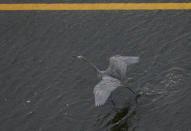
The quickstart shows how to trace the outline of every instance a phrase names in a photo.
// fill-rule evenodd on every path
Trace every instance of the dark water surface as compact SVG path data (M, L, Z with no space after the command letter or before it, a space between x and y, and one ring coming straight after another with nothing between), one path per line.
M28 11L18 12L1 12L0 15L0 117L0 130L3 131L191 131L191 36L191 18L190 11L79 11L71 11L67 12L63 11L52 12ZM112 94L117 107L113 107L109 101L103 106L98 108L94 107L93 87L99 81L92 70L85 64L71 58L72 55L84 55L101 69L107 68L109 57L115 54L140 56L140 63L133 66L129 66L127 73L129 79L124 83L131 88L142 94L136 101L134 96L125 88L119 88Z

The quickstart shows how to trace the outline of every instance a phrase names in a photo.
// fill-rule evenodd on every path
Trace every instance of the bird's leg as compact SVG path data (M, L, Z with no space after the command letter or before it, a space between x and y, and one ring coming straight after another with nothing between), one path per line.
M137 96L137 94L130 88L126 86L124 86L124 87L129 89L133 94Z

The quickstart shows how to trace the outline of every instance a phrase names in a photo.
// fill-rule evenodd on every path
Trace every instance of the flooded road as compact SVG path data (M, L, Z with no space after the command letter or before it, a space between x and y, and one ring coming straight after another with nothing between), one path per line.
M108 131L191 131L191 106L190 102L191 96L191 43L191 20L190 11L177 11L172 11L66 11L23 11L5 12L1 11L0 16L0 37L1 41L0 48L0 131ZM94 105L93 88L99 81L93 71L85 64L79 61L72 59L71 55L83 55L102 69L106 69L108 65L108 61L109 57L117 54L131 56L140 56L140 63L128 67L127 72L128 79L124 83L141 95L135 99L134 95L125 88L118 88L113 94L113 98L116 104L114 108L109 100L104 106L97 108Z

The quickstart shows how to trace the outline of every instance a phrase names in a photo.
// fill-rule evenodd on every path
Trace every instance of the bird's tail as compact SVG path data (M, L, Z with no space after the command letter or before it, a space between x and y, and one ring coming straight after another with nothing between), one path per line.
M140 58L137 56L130 56L126 58L126 61L128 65L129 65L133 64L138 63Z

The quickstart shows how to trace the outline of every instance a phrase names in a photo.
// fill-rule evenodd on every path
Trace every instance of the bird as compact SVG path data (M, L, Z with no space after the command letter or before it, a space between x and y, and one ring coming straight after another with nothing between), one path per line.
M100 80L100 82L96 85L95 86L93 90L93 93L95 97L95 105L96 107L104 105L113 91L119 87L125 85L121 82L126 79L126 74L127 66L134 64L139 62L139 57L137 56L126 56L116 55L109 58L109 65L107 69L105 70L101 70L96 67L96 65L95 65L89 61L88 60L88 59L83 56L79 55L80 56L71 56L85 62L95 71L97 76ZM127 87L130 91L136 95L136 94L133 90L128 87Z

